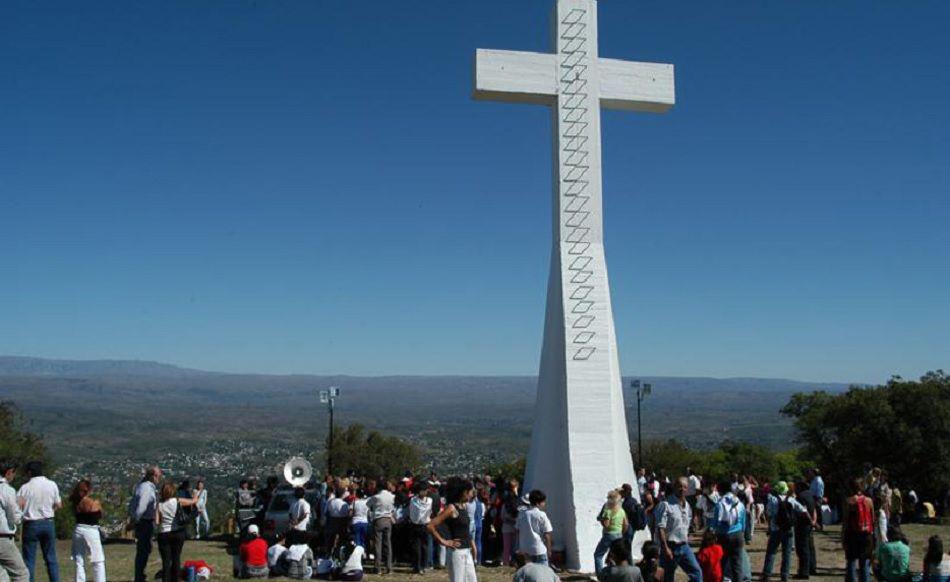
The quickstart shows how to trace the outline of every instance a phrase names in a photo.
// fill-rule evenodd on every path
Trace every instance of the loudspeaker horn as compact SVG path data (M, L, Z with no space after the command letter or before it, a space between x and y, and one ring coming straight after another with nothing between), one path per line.
M311 478L313 474L312 466L308 461L300 457L293 457L284 464L283 471L283 475L286 481L295 487L299 487L305 485Z

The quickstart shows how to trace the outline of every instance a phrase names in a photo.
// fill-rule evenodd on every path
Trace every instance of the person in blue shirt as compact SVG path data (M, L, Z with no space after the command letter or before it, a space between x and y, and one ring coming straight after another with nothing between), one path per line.
M146 582L145 572L152 549L152 541L155 523L155 512L158 501L157 484L162 480L162 470L156 466L151 466L146 469L143 479L137 486L129 504L129 510L130 526L134 529L136 541L136 548L134 564L134 582Z
M825 485L821 476L817 468L807 469L806 475L809 481L809 489L815 499L816 503L820 503L825 494Z
M744 504L733 491L730 480L726 479L721 481L717 486L718 492L722 495L715 508L712 522L709 526L717 533L719 544L723 547L724 553L722 567L723 575L734 582L741 582L750 579L751 575L745 566L748 562L745 546L745 532L748 513Z

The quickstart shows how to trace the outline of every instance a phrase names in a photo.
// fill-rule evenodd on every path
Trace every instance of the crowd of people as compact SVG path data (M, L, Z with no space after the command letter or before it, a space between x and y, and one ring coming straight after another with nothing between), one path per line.
M362 575L361 559L372 555L374 572L388 574L395 558L410 564L414 573L445 566L452 581L475 581L475 565L497 564L517 567L518 582L552 581L562 560L553 546L553 527L545 512L547 500L543 490L522 491L517 479L495 480L489 475L440 482L434 474L419 480L409 473L399 481L333 477L295 489L295 501L288 510L291 535L276 544L280 556L284 544L302 544L312 551L300 554L307 563L294 571L343 579ZM691 582L744 582L770 579L778 565L778 577L787 582L795 565L797 580L816 575L818 561L813 533L841 517L844 549L854 546L850 538L852 516L850 499L839 510L828 503L824 481L817 469L808 469L798 480L773 482L735 474L718 482L705 480L687 467L684 477L673 479L639 471L636 484L625 484L607 492L598 518L603 530L593 556L597 578L613 582L651 580L670 582L681 568ZM910 579L909 552L900 571L891 555L906 546L896 524L917 515L916 495L910 490L905 500L881 470L869 468L861 482L863 494L872 502L870 544L866 564L848 559L846 580L864 582L872 564L880 581L897 582ZM922 571L932 581L950 573L950 559L942 558L941 540L933 538ZM759 527L767 538L762 571L753 573L746 549ZM644 557L635 564L631 552L636 532L648 529L650 536L639 552ZM283 574L288 568L271 559L267 575ZM702 537L697 553L690 546L690 535ZM359 547L358 559L348 558ZM250 537L257 543L257 529Z
M840 514L826 496L825 483L817 469L809 469L795 481L758 482L753 476L735 476L718 482L706 481L687 468L687 475L674 480L649 476L641 469L638 482L652 537L661 545L660 565L668 582L676 568L682 568L691 582L751 581L754 576L745 547L751 542L757 525L763 528L767 539L762 571L756 576L763 582L771 578L778 558L780 579L784 582L791 577L793 551L798 558L795 579L806 580L817 573L818 558L813 534L827 523L841 523L841 542L845 552L845 578L847 582L869 582L872 570L881 582L908 582L913 579L909 545L900 528L901 522L934 515L933 505L920 503L912 489L905 496L889 482L887 472L868 466L863 477L853 481L851 495L840 505ZM918 574L922 580L945 582L950 574L950 557L943 553L942 539L935 535L928 541L928 550ZM695 555L689 548L688 537L691 532L702 532L701 548Z
M562 560L542 489L523 492L517 479L485 475L439 479L435 473L421 479L408 472L400 479L331 476L293 488L279 485L275 476L259 489L253 479L242 480L234 494L236 541L231 548L234 576L249 578L329 579L356 582L363 578L364 560L371 561L373 572L388 575L397 561L409 564L414 574L444 568L451 582L476 582L478 565L515 566L514 582L555 582ZM768 582L778 562L778 576L784 582L791 576L793 553L797 556L795 579L807 579L818 572L813 532L840 520L847 582L868 582L872 572L883 582L909 582L913 579L909 546L900 525L922 513L914 491L900 492L882 471L870 466L839 505L830 502L819 470L809 469L798 479L774 482L738 475L716 481L705 479L687 467L684 476L672 479L638 470L637 481L608 490L597 518L603 534L592 555L597 578L602 582L673 582L677 568L692 582ZM204 482L170 482L157 466L147 467L128 504L128 528L136 538L134 581L144 582L153 546L157 543L162 565L159 577L165 582L178 581L187 571L199 577L211 575L211 567L202 561L181 561L186 532L193 529L195 539L211 534ZM33 581L39 549L51 582L59 582L53 515L63 507L58 486L44 475L42 463L32 462L23 467L24 482L16 492L11 485L20 470L16 464L0 462L0 580ZM71 552L76 567L75 582L85 582L87 564L96 582L107 580L100 524L102 508L88 479L77 482L66 500L75 520ZM939 537L932 536L917 576L926 582L948 582L950 562ZM746 548L759 527L767 537L762 571L753 573ZM276 521L272 510L280 496L291 499ZM644 539L638 561L633 561L634 540ZM18 549L13 538L21 528L22 547ZM697 552L690 546L691 538L701 540Z
M518 519L547 520L541 509L545 501L541 492L522 496L517 480L508 480L499 489L489 475L472 478L451 478L442 483L435 474L419 479L408 473L400 480L360 478L355 476L331 477L293 489L293 500L287 511L286 529L273 546L268 566L271 574L309 571L319 577L325 574L353 579L362 573L362 560L372 548L373 570L381 574L391 573L395 561L408 562L416 574L434 568L446 568L453 578L474 580L476 564L496 563L513 564ZM236 493L236 516L244 543L257 543L262 530L272 531L274 526L257 507L266 507L268 503L254 500L272 498L275 493L269 486L255 493L251 483L242 482ZM258 552L256 560L236 565L235 571L251 575L246 565L261 566ZM540 555L548 556L551 537L542 533ZM287 559L307 561L306 567L287 566ZM305 544L311 551L291 554L290 549ZM531 498L536 511L523 511Z

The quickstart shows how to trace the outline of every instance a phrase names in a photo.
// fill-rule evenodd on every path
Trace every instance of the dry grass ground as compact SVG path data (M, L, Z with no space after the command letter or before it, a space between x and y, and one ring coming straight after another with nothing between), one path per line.
M819 569L819 576L811 579L819 582L843 578L843 553L838 542L839 531L836 526L816 535ZM226 552L225 542L217 541L188 541L183 552L183 559L202 559L215 567L214 580L231 580L231 558ZM115 582L132 580L134 544L126 542L107 544L106 549L108 579ZM944 539L950 539L950 526L920 525L905 525L904 530L911 542L911 568L919 570L928 537L937 533ZM400 565L392 576L382 578L368 574L366 580L373 581L402 582L411 580L415 582L434 582L448 579L445 570L431 571L425 575L411 575L406 567ZM70 542L64 540L57 545L62 581L72 581L75 572L73 564L69 559ZM509 568L486 568L479 568L478 575L481 582L510 582L513 571ZM765 536L757 531L750 549L750 555L754 572L760 572L764 557ZM153 574L161 567L156 547L147 570ZM40 566L36 581L48 582L44 567ZM567 580L587 579L586 577L566 573L561 577ZM679 571L676 580L686 580Z

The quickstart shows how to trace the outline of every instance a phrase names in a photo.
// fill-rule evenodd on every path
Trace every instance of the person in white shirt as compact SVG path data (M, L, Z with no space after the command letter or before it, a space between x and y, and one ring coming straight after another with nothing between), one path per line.
M295 501L291 505L289 509L289 525L294 531L306 532L309 528L311 513L311 508L309 503L305 498L305 490L301 487L295 487L294 492Z
M18 501L23 511L23 527L22 550L24 561L29 572L31 582L35 576L35 565L37 545L41 547L50 582L59 582L59 569L56 554L56 540L54 522L55 511L63 507L58 486L43 475L43 464L38 461L30 461L25 467L29 481L23 485L17 493Z
M369 531L369 509L365 493L362 488L357 488L350 512L354 543L365 548L367 544L367 539Z
M881 546L885 544L889 541L887 534L889 521L887 508L883 502L879 502L879 508L876 513L875 524L875 536L876 546Z
M345 563L336 574L335 579L345 582L360 582L363 578L362 560L365 555L365 550L363 546L355 545L351 547L351 551Z
M10 461L0 461L0 574L6 573L11 582L25 582L29 580L30 574L16 545L14 540L17 526L22 522L22 512L14 490L10 484L16 475L17 463Z
M338 487L334 493L334 497L327 502L327 517L325 534L328 549L331 554L348 528L351 510L350 506L345 500L347 493L346 489L342 487Z
M286 568L285 576L292 579L309 579L313 577L314 556L308 544L304 543L299 543L300 540L294 540L298 542L290 546L283 556L282 562L285 564ZM299 533L295 537L300 537Z
M177 493L177 487L173 481L166 481L161 488L154 516L157 532L156 540L162 560L162 582L178 582L181 566L181 554L185 539L185 532L184 525L179 518L182 509L192 507L197 503L195 497L189 498L178 498Z
M640 467L637 472L637 481L639 492L639 498L642 499L645 492L647 481L646 472L644 467Z
M395 507L394 508L395 497L393 493L396 487L394 482L387 481L386 486L368 501L369 508L372 513L375 532L375 568L376 574L381 574L382 561L385 554L386 566L386 573L391 573L393 559L391 538Z
M528 494L529 508L519 514L516 524L516 528L518 532L518 543L519 553L523 554L532 562L540 564L550 564L553 527L548 517L544 511L546 504L546 496L542 491L535 489Z
M709 527L713 522L717 504L721 500L715 484L707 484L701 490L701 492L697 499L697 513L701 513L702 527Z
M676 567L682 568L691 582L702 582L702 571L695 555L689 545L689 528L692 521L692 510L686 500L686 491L688 487L688 478L680 477L673 485L673 495L668 497L657 506L656 514L658 537L661 549L660 566L664 569L666 582L673 582Z
M702 491L702 481L700 476L696 474L691 468L687 468L687 487L686 498L691 508L693 515L693 522L690 529L699 529L702 525L702 512L697 511L697 506L698 498Z
M429 546L429 535L426 527L431 518L432 508L432 500L428 494L428 488L426 482L419 482L414 485L414 494L409 503L409 518L411 530L411 563L414 573L425 573Z
M197 513L195 525L196 532L195 539L197 540L201 538L203 531L206 535L210 534L210 522L207 509L208 493L203 479L199 479L196 483L196 507Z
M281 534L273 545L268 548L267 555L268 566L272 577L280 577L286 575L286 568L281 559L288 549L287 544L286 534Z

